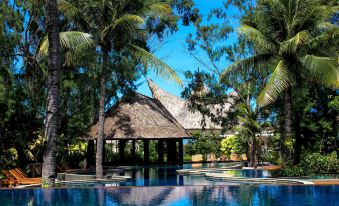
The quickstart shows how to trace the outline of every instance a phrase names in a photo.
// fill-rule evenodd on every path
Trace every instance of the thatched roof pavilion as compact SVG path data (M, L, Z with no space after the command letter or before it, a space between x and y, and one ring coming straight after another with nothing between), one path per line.
M135 140L143 140L144 144L144 164L148 164L149 158L149 140L158 140L158 163L160 164L164 163L164 142L166 142L167 147L167 163L183 163L183 138L191 138L191 136L180 124L166 108L157 100L138 93L134 92L131 95L123 97L119 102L108 111L106 113L106 117L104 129L104 140L119 140L119 151L120 161L124 164L124 152L127 140L132 140L132 147L131 151L132 157L135 156ZM98 123L97 123L91 127L87 135L92 142L97 138L98 128ZM91 144L93 148L95 143L91 143ZM95 151L92 147L90 151ZM89 156L94 156L90 154Z
M115 106L108 111L105 122L104 137L106 139L156 139L179 138L186 138L191 136L185 130L166 108L157 100L138 93L134 93L131 96L122 98ZM90 139L96 139L98 130L98 122L95 125L91 127L89 133Z

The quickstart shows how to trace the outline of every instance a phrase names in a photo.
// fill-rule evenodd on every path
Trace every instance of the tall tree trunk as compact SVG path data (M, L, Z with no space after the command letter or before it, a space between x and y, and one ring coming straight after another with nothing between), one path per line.
M337 159L339 159L339 148L338 150L339 144L339 113L337 116L336 114L335 125L335 138L336 136L335 141L335 146L337 154Z
M56 0L46 0L46 8L47 28L49 44L49 57L48 61L49 65L48 76L48 83L47 106L47 116L45 122L45 136L47 139L43 156L43 160L42 173L43 182L48 186L53 186L55 178L56 150L56 141L58 137L58 131L60 95L60 44L58 24L58 15L57 4Z
M249 154L250 154L249 168L250 167L255 167L257 166L257 162L256 157L257 157L256 152L256 147L257 149L256 144L257 144L255 138L256 137L252 137L252 140L249 148L250 148Z
M295 115L295 134L295 145L294 160L294 164L299 164L301 159L302 142L301 135L301 118L302 113L301 111L297 111Z
M100 91L99 112L98 133L97 141L96 160L96 178L98 179L102 179L103 177L103 164L102 166L103 158L103 149L104 143L103 145L104 138L104 134L105 114L105 110L106 90L106 84L108 65L108 55L109 51L108 50L104 48L103 51L103 61L101 78L100 83Z
M285 117L284 128L284 133L281 144L282 154L284 160L287 161L291 159L291 152L288 147L287 149L286 143L285 145L287 139L291 139L293 137L292 128L292 104L291 89L291 85L286 91L285 95L285 99L284 106L285 114L284 119Z

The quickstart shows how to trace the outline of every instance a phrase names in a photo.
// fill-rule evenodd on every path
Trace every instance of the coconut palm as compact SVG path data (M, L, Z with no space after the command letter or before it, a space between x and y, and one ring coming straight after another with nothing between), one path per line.
M59 23L57 5L56 0L46 0L46 11L47 27L48 39L50 43L48 48L49 52L48 63L49 67L48 72L48 78L47 111L47 115L45 123L45 132L46 142L43 157L42 175L43 181L48 186L52 186L54 182L55 173L56 149L56 140L58 136L58 117L59 107L60 91L59 87L60 79L60 52L59 29L58 30Z
M223 76L227 76L230 73L245 69L251 67L273 66L271 75L265 87L257 99L257 104L261 106L267 105L275 101L280 95L284 94L285 98L284 107L285 112L284 135L285 140L293 137L292 128L292 103L291 90L297 87L305 80L331 87L339 87L339 82L338 55L333 45L338 45L338 27L332 24L328 21L329 17L336 11L336 8L322 5L320 1L314 0L259 0L257 6L255 17L252 19L244 19L238 31L254 46L255 54L249 58L240 60L232 64L224 71ZM283 154L288 154L283 158L288 159L290 156L283 145Z
M98 49L102 54L102 65L100 85L100 94L99 125L97 142L96 165L96 175L98 179L103 177L102 159L104 128L104 115L106 96L106 85L109 72L109 58L113 51L127 50L129 54L140 60L145 66L150 65L155 69L156 73L164 77L172 79L181 84L181 81L173 70L166 64L144 49L133 43L137 40L146 39L146 32L141 28L149 18L160 18L165 17L171 14L171 9L169 5L160 1L151 0L141 1L113 0L89 0L91 1L77 2L82 5L74 5L67 1L59 1L59 9L68 19L72 20L77 28L85 32L92 34Z
M239 136L243 135L246 136L246 141L248 150L247 151L247 155L249 162L249 166L252 167L256 167L258 162L257 156L258 142L258 135L260 134L261 126L259 123L258 117L260 113L259 114L258 108L252 109L250 105L244 103L240 103L236 108L237 114L236 118L237 117L239 124L234 127L233 130L237 131Z

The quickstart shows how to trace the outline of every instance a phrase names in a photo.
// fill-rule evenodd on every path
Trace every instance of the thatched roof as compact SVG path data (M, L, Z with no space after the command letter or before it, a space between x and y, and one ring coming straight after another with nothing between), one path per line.
M113 107L108 111L106 116L104 133L105 139L153 139L176 138L181 138L190 137L190 136L165 107L157 100L143 95L139 93L134 93L132 95L124 97ZM88 134L92 140L97 138L98 124L97 123L91 127Z
M148 79L148 85L151 90L153 98L159 100L166 108L176 119L185 129L202 129L202 123L203 117L200 112L196 112L190 111L189 107L189 103L187 100L180 98L165 91L156 85L153 81ZM205 129L222 129L221 125L216 124L211 121L207 116L205 122ZM216 105L211 109L212 113L216 114L221 110L226 111L230 108L230 104L226 104L224 105ZM234 96L233 92L230 96Z

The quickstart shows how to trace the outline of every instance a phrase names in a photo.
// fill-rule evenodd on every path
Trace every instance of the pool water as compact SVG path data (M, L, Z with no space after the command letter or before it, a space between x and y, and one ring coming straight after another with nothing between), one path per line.
M279 205L288 206L292 205L305 206L321 205L332 206L338 206L339 186L299 186L265 185L243 185L239 186L206 186L158 187L113 187L91 188L78 188L32 189L0 190L0 204L3 206L16 205L14 206L33 205L39 206L42 205L55 205L64 206L79 205L83 206L90 205L105 205L109 206L122 205L160 205L177 206L192 205L196 206L221 205L243 206L252 205Z
M62 183L61 186L70 187L91 187L114 186L174 186L197 185L238 185L241 183L226 183L222 181L218 182L219 181L208 180L202 176L182 176L177 174L176 170L185 168L186 169L191 169L193 164L185 164L182 166L171 166L137 167L120 167L121 172L112 171L108 170L105 175L111 176L115 175L128 176L132 179L125 181L119 182L115 181L99 182L78 182ZM215 164L201 164L197 165L193 165L193 167L206 168L216 166ZM219 167L227 165L228 164L222 164L218 164Z

